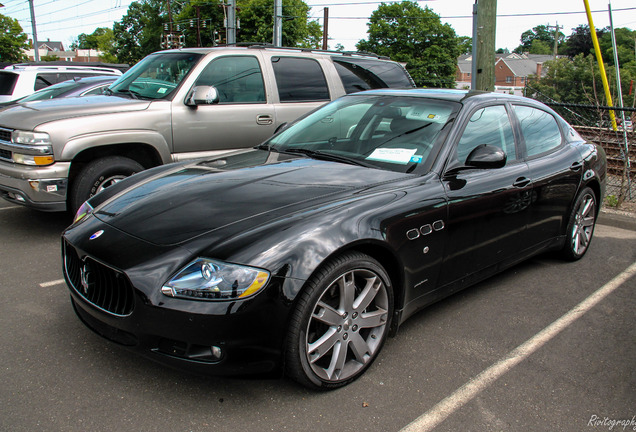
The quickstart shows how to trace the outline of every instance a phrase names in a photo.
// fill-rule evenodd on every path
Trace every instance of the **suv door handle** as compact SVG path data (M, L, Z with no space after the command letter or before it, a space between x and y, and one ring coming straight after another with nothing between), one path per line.
M513 184L513 186L517 188L522 188L528 185L531 181L529 178L525 177L519 177Z
M576 162L575 162L570 166L570 170L575 171L577 171L581 169L583 165L583 163L578 161Z
M270 115L257 115L256 120L257 124L262 125L269 125L273 124L273 117Z

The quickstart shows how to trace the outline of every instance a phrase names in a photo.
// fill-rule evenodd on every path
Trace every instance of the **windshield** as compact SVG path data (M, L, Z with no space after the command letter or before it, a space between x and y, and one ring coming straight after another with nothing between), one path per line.
M459 109L459 104L441 100L399 96L351 95L342 98L319 109L272 138L264 144L274 151L290 153L299 153L318 158L332 157L344 161L348 159L352 163L400 172L408 173L423 165L430 165L442 131Z
M147 56L128 71L110 87L109 93L121 95L127 95L134 98L153 99L168 99L178 87L202 56L202 54L177 52L178 53L163 53Z

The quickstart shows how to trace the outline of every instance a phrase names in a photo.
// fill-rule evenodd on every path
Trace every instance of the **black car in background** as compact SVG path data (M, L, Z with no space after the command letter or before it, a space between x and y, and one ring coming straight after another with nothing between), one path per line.
M509 95L448 90L375 90L346 96L314 111L254 149L239 151L219 158L173 164L146 171L122 181L89 199L78 212L75 223L64 232L62 242L64 272L76 313L86 325L104 337L167 364L215 374L239 374L280 369L298 382L313 388L336 388L358 378L378 355L387 336L417 310L541 252L556 250L567 260L580 259L589 247L605 186L606 164L604 150L583 140L560 116L536 101Z
M61 98L86 96L103 94L104 90L110 86L119 76L93 76L91 77L79 77L46 87L31 94L9 102L0 103L0 108L21 103Z

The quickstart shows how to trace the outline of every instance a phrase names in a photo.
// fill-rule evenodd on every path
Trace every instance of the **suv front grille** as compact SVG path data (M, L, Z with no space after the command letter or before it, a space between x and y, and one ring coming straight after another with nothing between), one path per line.
M124 274L105 265L89 257L80 259L74 248L69 243L63 242L64 270L68 280L74 290L87 301L97 307L114 315L125 316L132 313L134 305L134 289L128 279Z
M5 159L11 161L12 159L12 152L7 150L1 149L0 150L0 159Z
M0 126L0 141L4 141L10 143L11 141L11 137L12 131L11 129L1 128Z

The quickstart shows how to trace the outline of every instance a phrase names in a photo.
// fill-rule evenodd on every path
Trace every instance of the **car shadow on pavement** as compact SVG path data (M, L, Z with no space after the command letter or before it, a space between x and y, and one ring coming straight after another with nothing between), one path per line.
M0 218L6 230L31 235L40 235L61 234L68 225L72 224L72 216L66 212L42 212L19 206L13 206L9 207L4 207L0 208Z

